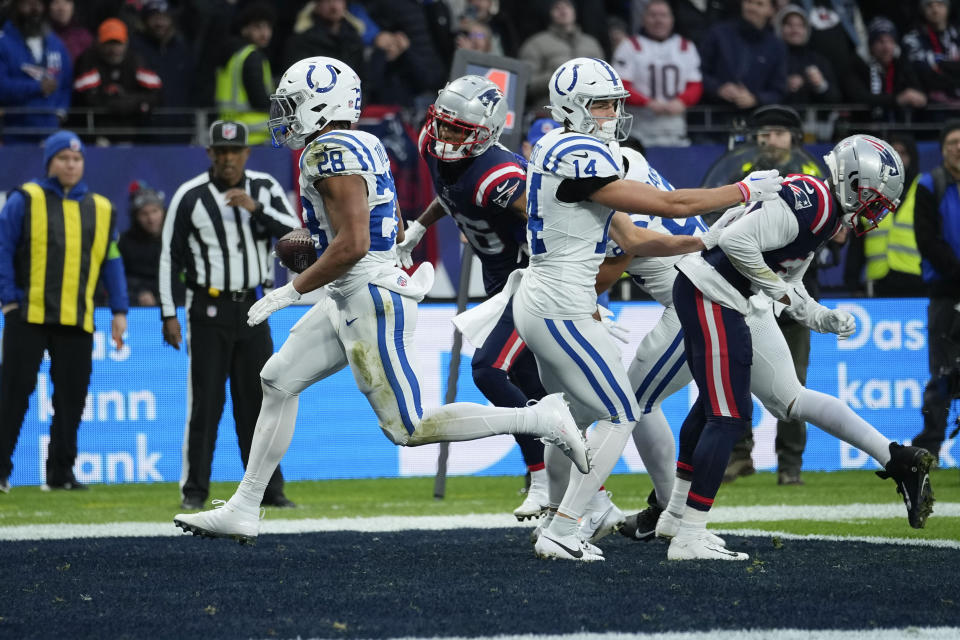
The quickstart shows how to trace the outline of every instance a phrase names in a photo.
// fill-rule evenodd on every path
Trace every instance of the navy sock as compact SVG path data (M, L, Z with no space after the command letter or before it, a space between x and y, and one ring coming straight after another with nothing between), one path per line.
M692 457L694 472L693 479L687 501L687 505L696 510L705 511L709 510L718 491L734 445L751 425L749 421L737 418L711 416L707 420Z

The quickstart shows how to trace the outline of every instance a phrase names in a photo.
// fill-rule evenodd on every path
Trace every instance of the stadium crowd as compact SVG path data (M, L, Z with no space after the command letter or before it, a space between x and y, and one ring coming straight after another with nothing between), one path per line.
M94 113L92 131L107 130L97 142L190 142L190 135L149 135L136 130L143 127L189 130L193 110L218 111L220 117L252 123L263 119L275 78L293 62L308 55L336 56L355 68L363 81L365 103L398 105L409 110L418 122L448 77L456 48L519 58L531 65L525 124L544 114L547 79L560 62L581 55L610 61L633 90L634 133L646 146L686 144L687 109L703 105L722 115L710 122L718 127L765 104L847 105L848 109L823 118L864 123L941 122L960 101L960 41L956 10L948 0L705 0L308 0L7 0L0 4L3 31L0 40L0 106L5 110L3 143L37 142L61 124L78 128L89 123L84 107ZM251 143L267 143L265 132L251 131ZM938 126L930 126L928 138L935 139Z

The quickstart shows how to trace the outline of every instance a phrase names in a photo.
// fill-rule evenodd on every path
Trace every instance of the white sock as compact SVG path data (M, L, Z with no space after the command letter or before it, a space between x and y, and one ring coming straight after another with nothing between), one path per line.
M835 397L804 388L793 403L790 412L790 418L810 422L828 433L848 443L869 454L883 466L890 460L889 448L890 440L861 418L847 405Z
M674 483L676 454L674 436L661 408L658 406L650 413L642 415L635 425L632 434L635 445L654 486L658 504L662 507L666 507L671 495Z
M665 509L674 516L681 517L684 513L686 506L686 500L693 480L684 480L679 478L675 478L674 484L668 505Z
M691 507L687 506L683 513L682 524L692 528L705 528L707 521L709 512L695 509Z
M412 446L445 441L468 441L501 434L530 433L537 435L536 423L537 417L529 408L510 408L496 407L464 402L457 402L430 409L425 409L419 426L408 442Z
M244 511L258 513L261 501L270 478L289 446L294 432L298 406L298 395L292 395L263 383L263 399L254 434L245 474L237 490L227 503Z
M570 518L559 515L555 515L548 526L545 530L549 530L551 537L560 538L578 534L579 524L577 519Z
M548 478L548 492L549 504L553 509L557 508L562 500L569 482L570 473L573 463L558 446L547 444L544 450L545 467Z
M593 453L590 473L584 474L575 469L571 469L569 482L558 512L578 520L584 513L589 502L604 483L621 455L635 423L627 422L616 424L602 419L589 434L587 440L587 446Z
M531 479L530 480L530 486L527 493L531 493L535 491L547 493L548 491L548 477L546 468L530 472Z

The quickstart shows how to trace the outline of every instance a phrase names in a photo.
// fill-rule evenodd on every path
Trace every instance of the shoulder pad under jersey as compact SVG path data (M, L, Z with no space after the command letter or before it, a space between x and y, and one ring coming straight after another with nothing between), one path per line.
M541 172L555 174L563 178L575 179L597 177L622 176L622 159L618 145L609 146L594 137L575 133L568 133L558 128L546 133L538 143L530 162Z
M374 174L381 174L389 171L389 160L378 138L365 132L350 130L333 130L315 139L304 149L300 161L300 172L309 179L322 178L337 175L345 175L369 173Z

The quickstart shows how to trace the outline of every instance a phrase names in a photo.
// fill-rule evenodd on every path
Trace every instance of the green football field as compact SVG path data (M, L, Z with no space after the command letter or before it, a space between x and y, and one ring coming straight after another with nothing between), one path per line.
M932 482L937 500L933 514L922 531L909 528L903 505L892 480L881 480L869 471L804 472L805 486L778 487L774 473L759 473L722 487L716 503L719 529L756 529L802 534L960 540L960 474L956 468L933 471ZM450 477L444 500L433 498L433 477L421 478L288 482L286 495L298 504L297 509L267 509L267 519L371 517L376 516L443 516L469 514L510 513L522 500L519 490L524 481L518 477ZM86 492L42 492L39 487L14 487L8 495L0 495L0 527L37 524L95 524L117 522L169 522L179 510L179 494L175 483L151 484L94 485ZM606 484L615 502L628 514L643 508L652 484L645 474L613 475ZM737 510L738 514L720 518L721 510L728 507L771 507L784 504L797 517L779 515L775 520L749 519L758 509ZM215 483L210 498L228 498L236 487L235 483ZM826 519L836 512L837 519Z

